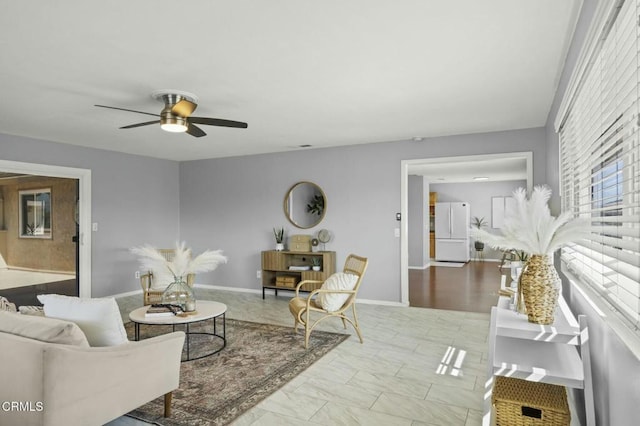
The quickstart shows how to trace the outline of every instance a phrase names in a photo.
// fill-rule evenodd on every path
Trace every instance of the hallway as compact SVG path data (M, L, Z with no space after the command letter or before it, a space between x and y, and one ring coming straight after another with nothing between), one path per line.
M498 298L498 291L500 287L500 274L498 270L499 263L493 262L469 262L462 267L452 267L432 266L423 270L409 269L409 302L411 307L420 307L468 312L489 313L492 306L496 305Z

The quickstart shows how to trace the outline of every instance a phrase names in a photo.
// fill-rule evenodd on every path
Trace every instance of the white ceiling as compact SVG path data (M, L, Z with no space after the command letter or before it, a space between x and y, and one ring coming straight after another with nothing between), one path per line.
M455 183L480 181L484 182L489 181L500 181L527 180L527 159L521 155L515 155L512 157L496 158L488 159L458 160L452 161L451 159L441 162L426 162L422 164L415 164L410 166L408 170L408 174L413 175L421 175L427 177L430 183L436 184L445 183ZM475 178L487 178L480 180Z
M582 0L462 0L458 1L412 0L353 0L187 1L149 0L92 2L80 0L42 1L4 1L0 18L0 90L4 97L0 105L0 132L175 160L185 160L293 150L304 144L321 147L404 140L413 138L536 127L545 124ZM200 104L195 114L248 122L248 130L201 126L209 134L202 138L163 132L157 125L119 131L122 126L153 119L148 116L93 107L98 103L159 114L163 105L149 96L156 89L176 89L197 94Z

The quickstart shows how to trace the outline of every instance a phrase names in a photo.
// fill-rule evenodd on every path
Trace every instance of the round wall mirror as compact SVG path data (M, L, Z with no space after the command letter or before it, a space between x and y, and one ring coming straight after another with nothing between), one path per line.
M290 188L285 197L284 202L284 208L285 214L290 222L298 228L306 229L311 228L319 224L324 218L326 211L326 196L319 186L311 182L302 181L297 183Z

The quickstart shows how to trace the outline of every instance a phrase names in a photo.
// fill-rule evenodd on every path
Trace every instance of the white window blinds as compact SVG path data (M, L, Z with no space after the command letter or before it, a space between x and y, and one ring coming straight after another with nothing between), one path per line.
M640 150L638 140L639 106L639 54L638 0L625 0L617 2L586 70L580 82L560 127L560 187L563 211L572 211L578 217L590 218L592 231L590 239L562 249L562 261L571 272L597 289L599 293L637 326L640 321Z

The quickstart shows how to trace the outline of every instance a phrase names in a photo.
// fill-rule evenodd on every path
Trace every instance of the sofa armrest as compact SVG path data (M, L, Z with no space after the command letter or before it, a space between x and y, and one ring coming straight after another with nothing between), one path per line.
M185 336L182 331L112 347L84 348L52 345L44 350L44 425L103 424L179 387L180 363Z

